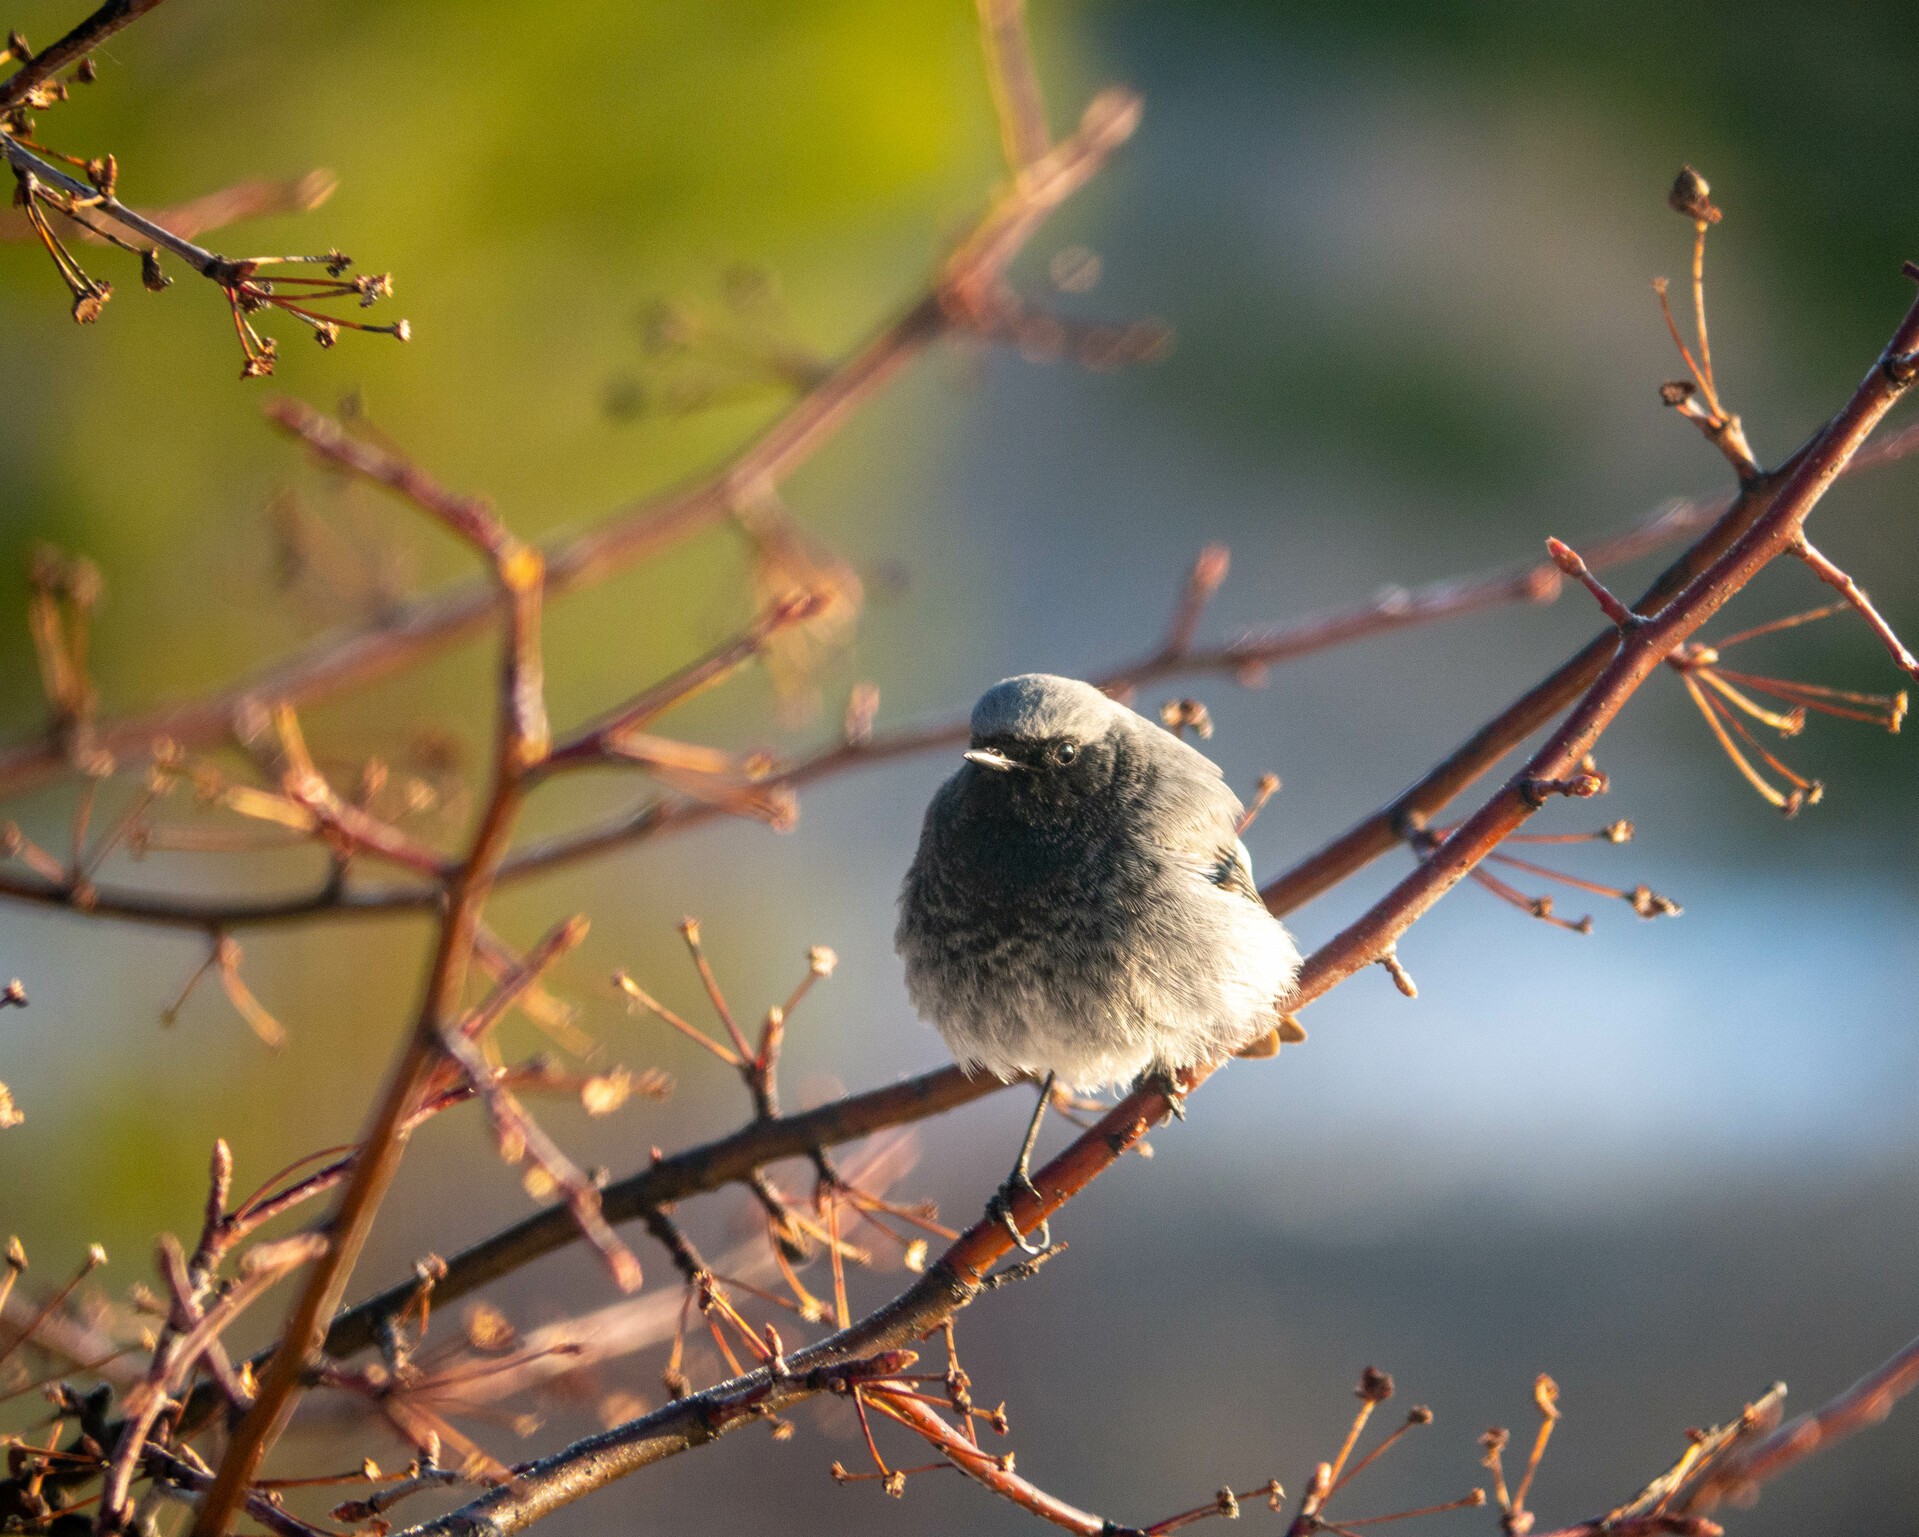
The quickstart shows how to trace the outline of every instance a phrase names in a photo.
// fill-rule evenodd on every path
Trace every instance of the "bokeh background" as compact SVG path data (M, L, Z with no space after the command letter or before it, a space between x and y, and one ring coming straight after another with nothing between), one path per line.
M1099 5L1038 3L1035 34L1058 128L1107 81L1144 92L1141 133L1021 261L1021 284L1043 297L1060 250L1096 252L1104 280L1063 309L1170 323L1178 348L1159 366L1109 375L948 348L917 367L793 481L790 509L866 579L859 634L821 673L824 716L795 724L757 676L685 710L672 729L705 741L784 748L819 739L856 679L880 686L883 725L951 713L1012 670L1092 671L1149 645L1198 546L1223 539L1235 563L1206 635L1594 539L1727 474L1654 394L1677 371L1647 281L1684 272L1691 232L1662 203L1675 168L1695 163L1729 212L1708 257L1718 375L1763 458L1783 455L1845 396L1910 298L1898 262L1919 253L1919 190L1905 108L1919 37L1911 6ZM1335 1443L1361 1365L1384 1365L1439 1421L1359 1489L1351 1515L1448 1497L1478 1481L1473 1438L1489 1423L1529 1426L1533 1374L1559 1378L1567 1417L1535 1496L1549 1522L1606 1509L1777 1377L1815 1405L1919 1329L1914 777L1908 743L1818 717L1788 756L1829 785L1824 804L1787 823L1743 787L1672 680L1647 687L1605 744L1611 801L1554 813L1563 828L1628 815L1639 841L1572 851L1569 867L1678 898L1685 916L1651 924L1596 898L1590 938L1556 932L1466 888L1402 944L1420 999L1363 976L1311 1011L1309 1045L1232 1071L1058 1224L1072 1253L962 1322L980 1395L1009 1402L1022 1472L1116 1519L1143 1522L1274 1474L1294 1489ZM329 354L285 333L278 379L244 385L218 296L190 280L155 298L106 258L119 293L98 326L77 330L40 252L0 247L0 572L45 540L97 559L109 585L95 652L109 710L191 693L315 635L344 607L460 574L463 555L401 508L343 497L259 421L268 389L361 408L452 485L486 491L520 533L548 536L715 463L783 404L767 389L689 411L687 374L647 350L664 298L711 320L744 291L762 334L833 355L910 297L999 173L971 8L960 0L873 4L176 3L113 41L99 85L46 122L63 147L119 154L123 197L165 203L252 175L340 174L324 209L218 235L225 250L340 247L394 276L414 343L350 337ZM428 927L411 919L245 935L248 979L292 1034L273 1055L205 988L168 1030L158 1017L202 955L191 937L0 910L0 970L23 977L34 1004L0 1022L0 1068L28 1119L0 1137L0 1217L47 1277L99 1239L113 1290L145 1277L153 1235L194 1223L210 1138L231 1139L244 1188L308 1149L352 1138L410 1011ZM695 912L735 1002L751 1012L784 995L814 942L843 958L789 1037L795 1097L878 1083L943 1059L906 1004L890 942L892 896L943 761L918 760L808 790L796 832L723 824L510 892L495 913L523 941L577 908L595 927L559 980L613 1058L674 1071L679 1094L599 1123L546 1111L571 1148L618 1171L732 1125L742 1107L715 1065L616 1007L602 980L618 964L683 1010L700 1001L672 925ZM1590 607L1574 597L1339 651L1277 673L1261 692L1196 679L1235 783L1275 769L1286 785L1249 840L1268 875L1372 808L1594 629ZM825 1473L858 1457L845 1416L809 1412L790 1443L749 1432L587 1501L550 1530L1017 1530L1028 1520L956 1478L914 1479L903 1507ZM748 613L746 550L723 530L555 609L549 630L555 716L573 720L711 645ZM360 1292L527 1209L473 1114L423 1131L354 1286ZM1773 1486L1737 1530L1905 1532L1919 1510L1912 1409ZM475 647L307 721L325 752L401 756L422 732L479 744L488 658ZM1818 541L1919 631L1911 467L1849 482L1818 512ZM925 1128L922 1166L902 1186L964 1216L1002 1173L1026 1105L1012 1094ZM1783 674L1868 690L1898 681L1864 628L1843 619L1765 644ZM274 510L294 495L380 577L333 592L287 572ZM15 738L41 724L21 580L0 581L0 719ZM527 1325L609 1300L601 1272L570 1254L496 1289ZM308 865L172 859L119 873L201 889L285 889ZM1303 942L1322 940L1404 866L1392 861L1297 916ZM1739 602L1736 623L1819 602L1809 575L1781 569ZM591 1413L562 1407L527 1441L475 1427L509 1461L584 1431ZM5 19L44 43L76 17L66 0L17 0ZM534 827L639 793L620 779L542 805ZM47 791L13 813L57 845L72 801ZM725 1196L688 1213L710 1248L746 1230ZM657 1353L607 1372L605 1386L659 1399Z

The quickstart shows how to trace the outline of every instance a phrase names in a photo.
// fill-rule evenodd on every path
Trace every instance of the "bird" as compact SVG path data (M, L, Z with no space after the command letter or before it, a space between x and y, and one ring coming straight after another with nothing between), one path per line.
M1024 1252L1038 1255L1053 1247L1044 1217L1031 1244L1011 1216L1014 1194L1031 1193L1030 1158L1056 1082L1085 1093L1146 1080L1165 1086L1177 1114L1179 1071L1222 1059L1277 1029L1301 960L1292 936L1261 900L1240 830L1243 808L1213 761L1173 733L1083 681L1038 672L1003 679L977 700L961 767L934 793L901 891L895 939L911 1003L937 1028L963 1070L1042 1081L1039 1100L1012 1172L988 1206Z

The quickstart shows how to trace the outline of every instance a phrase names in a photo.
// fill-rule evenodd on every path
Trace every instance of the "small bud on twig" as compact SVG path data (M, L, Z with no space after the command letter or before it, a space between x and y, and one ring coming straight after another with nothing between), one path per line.
M1705 224L1716 224L1723 216L1722 211L1710 201L1710 187L1706 180L1690 166L1682 166L1669 191L1667 200L1670 207L1683 216Z

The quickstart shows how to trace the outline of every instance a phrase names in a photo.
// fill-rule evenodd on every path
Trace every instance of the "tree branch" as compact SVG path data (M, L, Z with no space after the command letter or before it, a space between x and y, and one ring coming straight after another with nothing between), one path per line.
M975 235L946 262L925 294L841 361L826 378L720 470L687 486L615 511L590 531L546 549L544 591L549 598L595 584L723 518L747 492L784 480L925 349L955 326L949 295L992 285L1053 210L1089 179L1132 132L1138 120L1137 99L1110 91L1089 108L1086 124L1052 151L1045 174L1018 182L989 209ZM500 600L492 583L468 582L407 602L377 622L327 636L288 658L211 695L97 723L98 746L120 758L147 754L163 739L194 747L224 738L243 699L262 698L301 704L386 677L485 627ZM0 796L11 796L42 783L65 766L59 746L48 739L0 750ZM301 403L280 400L266 408L275 422L336 462L342 435L336 424Z
M1689 1493L1684 1510L1705 1512L1726 1499L1738 1500L1788 1468L1844 1438L1885 1419L1899 1399L1919 1388L1919 1339L1914 1339L1881 1365L1820 1408L1786 1423L1716 1468Z
M1549 560L1513 570L1396 590L1349 609L1334 610L1244 634L1216 647L1192 648L1190 596L1183 600L1167 641L1149 655L1099 673L1093 681L1115 694L1188 675L1217 672L1253 683L1267 671L1328 649L1517 602L1548 603L1558 596L1561 574ZM352 889L330 878L314 891L258 899L185 897L89 883L83 894L71 882L27 869L0 869L0 896L83 911L90 915L168 926L231 929L304 920L329 914L367 915L433 907L442 899L440 883ZM593 825L525 844L504 859L498 878L503 883L538 875L608 851L702 826L727 812L709 801L667 796ZM804 604L795 610L775 609L730 643L639 696L623 708L566 736L540 768L541 776L583 762L601 761L607 737L704 684L760 646L777 630L805 618ZM796 789L842 773L964 743L967 729L963 716L948 721L843 741L792 761L754 782L763 790ZM1592 549L1589 562L1597 568L1628 561L1696 531L1724 512L1725 502L1680 501ZM436 855L415 845L402 862L433 876ZM388 828L373 845L398 857L408 845ZM235 701L236 720L258 715L252 695ZM398 467L381 468L373 477L387 484L406 474ZM1902 437L1919 449L1919 431Z
M193 1537L222 1537L322 1355L326 1331L400 1161L416 1111L448 1047L466 1044L457 1037L464 988L482 924L482 916L524 799L526 778L550 750L539 633L544 572L540 552L517 539L481 504L440 500L420 503L487 559L503 600L500 692L492 788L466 857L446 888L446 903L420 1014L389 1076L388 1085L325 1229L330 1243L315 1264L260 1379L254 1402L238 1425L193 1522ZM620 1284L629 1291L640 1283L639 1266L590 1210L590 1189L574 1191L574 1209L602 1242ZM471 1076L473 1063L456 1058Z
M1496 716L1394 800L1261 888L1269 908L1279 914L1296 910L1395 847L1500 760L1569 705L1599 677L1614 652L1617 631L1608 629ZM1762 518L1809 449L1803 448L1777 470L1762 472L1727 501L1710 531L1663 572L1632 607L1640 613L1655 609L1675 596ZM1891 463L1919 449L1919 424L1890 436L1873 451L1860 454L1851 467L1861 469Z
M1773 559L1791 550L1810 511L1914 377L1909 363L1919 342L1919 303L1914 303L1873 370L1841 411L1772 481L1764 501L1729 539L1724 518L1678 565L1697 568L1665 605L1628 634L1610 631L1608 652L1571 714L1513 778L1435 848L1415 872L1307 959L1288 1007L1301 1008L1382 956L1406 929L1539 807L1534 784L1568 777L1647 676ZM993 1268L1012 1252L1012 1237L1000 1222L986 1217L964 1233L908 1290L863 1319L789 1358L787 1375L765 1368L675 1403L542 1459L505 1486L436 1521L409 1529L402 1537L505 1537L600 1486L728 1432L759 1411L774 1411L821 1390L817 1374L912 1344L971 1302L998 1279ZM1156 1086L1138 1088L1034 1176L1039 1195L1014 1198L1012 1220L1023 1231L1054 1213L1134 1145L1175 1107L1168 1091ZM1176 1091L1182 1099L1217 1070L1213 1064L1182 1075Z
M52 78L60 70L79 61L113 35L158 6L162 0L108 0L64 36L41 51L0 84L0 114L21 104L36 87ZM90 196L93 189L83 187L83 193Z

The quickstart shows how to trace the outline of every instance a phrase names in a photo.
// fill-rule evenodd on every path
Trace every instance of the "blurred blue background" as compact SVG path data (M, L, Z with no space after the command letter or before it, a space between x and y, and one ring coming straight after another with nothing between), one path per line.
M1588 544L1675 496L1723 489L1724 465L1655 395L1678 371L1648 280L1685 274L1691 232L1662 202L1675 168L1698 165L1729 214L1707 257L1718 379L1764 460L1782 457L1845 397L1910 299L1898 262L1919 253L1919 189L1903 108L1919 42L1910 6L1655 8L1041 4L1034 31L1057 130L1108 81L1144 93L1142 131L1015 269L1024 290L1080 315L1163 317L1179 340L1166 362L1113 375L948 347L863 412L786 490L792 513L866 579L859 634L822 672L823 717L793 724L755 676L673 717L692 739L796 749L828 732L853 681L878 683L882 726L953 713L1013 670L1096 671L1152 645L1194 552L1221 539L1235 560L1204 636L1535 555L1547 533ZM1384 1365L1439 1421L1352 1497L1362 1515L1463 1492L1485 1424L1529 1425L1532 1375L1555 1374L1567 1414L1534 1500L1552 1524L1616 1505L1677 1453L1682 1427L1726 1418L1778 1376L1810 1408L1919 1330L1914 778L1907 743L1819 716L1784 756L1828 784L1824 803L1787 823L1747 791L1672 678L1650 684L1603 744L1611 799L1553 813L1562 830L1630 816L1637 842L1549 852L1587 878L1666 892L1687 912L1652 924L1595 897L1593 936L1560 933L1465 888L1402 942L1419 1000L1363 975L1309 1013L1310 1044L1231 1071L1058 1224L1073 1252L961 1324L980 1398L1009 1402L1021 1472L1114 1519L1144 1522L1276 1474L1293 1489L1336 1444L1361 1364ZM548 537L717 462L784 403L766 388L691 411L656 351L662 299L711 321L747 283L753 334L834 356L910 297L1000 173L972 12L963 2L775 4L180 4L115 39L96 87L43 122L62 148L116 151L130 202L167 203L252 175L340 174L324 208L208 237L226 251L341 247L394 278L413 344L353 336L326 353L285 332L278 379L246 386L217 294L185 279L160 298L94 252L119 291L98 326L75 329L43 252L0 246L0 570L44 540L97 559L108 583L94 648L105 707L125 711L232 677L378 595L287 579L274 510L294 495L367 563L423 588L463 572L461 552L398 507L343 495L260 423L266 388L362 409L450 485L486 492L518 532ZM416 918L244 934L247 978L292 1034L272 1055L204 988L167 1030L158 1019L203 954L193 938L0 910L0 970L24 978L33 1007L0 1020L0 1070L28 1119L0 1137L0 1218L48 1276L100 1239L117 1291L146 1276L153 1234L194 1224L211 1137L234 1143L242 1186L355 1131L411 1008L427 926ZM792 1097L873 1084L944 1060L905 1002L890 944L892 895L945 760L924 759L811 788L793 834L722 824L510 891L494 911L516 941L579 909L595 929L557 981L614 1058L673 1070L680 1092L603 1122L547 1111L568 1146L618 1172L732 1125L742 1107L715 1065L617 1009L602 979L622 965L677 1008L700 1006L672 924L695 912L734 1001L751 1013L785 995L815 942L843 958L788 1037ZM1373 808L1594 630L1591 606L1572 596L1321 655L1250 693L1216 677L1149 692L1202 697L1220 728L1210 747L1242 789L1270 768L1286 785L1248 839L1269 876ZM824 1470L857 1459L850 1420L808 1413L791 1443L751 1431L586 1502L552 1530L897 1530L902 1521L1010 1532L1029 1520L956 1479L914 1479L903 1509ZM577 720L717 641L749 613L744 547L719 531L553 610L549 630L555 717ZM528 1208L470 1113L423 1131L353 1289L381 1284ZM1913 1410L1773 1486L1735 1530L1908 1532L1919 1506ZM478 761L489 658L470 647L399 682L307 714L309 737L343 761L442 732ZM1919 626L1910 466L1847 482L1818 513L1817 538L1910 636ZM923 1167L901 1187L964 1217L1001 1173L1026 1102L1010 1094L925 1128ZM1844 618L1754 645L1754 668L1850 689L1897 686L1872 637ZM0 718L15 739L42 723L20 581L0 584ZM609 1300L602 1273L570 1254L496 1289L526 1325ZM174 859L119 876L284 890L310 865ZM1393 859L1296 916L1303 943L1322 941L1406 866ZM1770 572L1729 615L1733 628L1813 605L1822 591L1798 568ZM530 1442L476 1428L509 1461L581 1432L592 1416L560 1406ZM622 780L554 795L534 829L634 795ZM1092 292L1048 297L1054 256L1084 246L1100 259ZM54 789L11 812L57 848L72 796ZM72 5L18 0L8 20L42 43L73 20ZM687 1213L710 1248L746 1230L727 1195ZM658 1401L658 1353L608 1369L603 1386ZM855 1282L871 1304L898 1275Z

